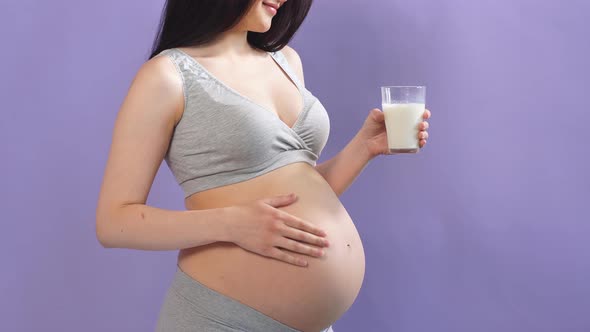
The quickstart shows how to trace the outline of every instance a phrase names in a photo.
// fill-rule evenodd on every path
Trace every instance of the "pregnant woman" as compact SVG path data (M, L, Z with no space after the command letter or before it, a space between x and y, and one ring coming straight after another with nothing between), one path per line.
M119 111L114 128L113 138L97 205L97 238L104 247L149 250L179 250L176 272L157 317L157 331L332 331L331 325L354 303L363 281L365 266L363 247L353 222L338 198L373 158L388 153L383 114L379 109L372 109L358 132L339 154L320 164L315 164L327 141L330 127L328 114L318 99L305 87L301 61L296 51L286 45L302 23L312 5L310 0L167 0L151 58L140 68ZM186 211L163 210L145 204L161 160L166 161L184 193ZM426 144L428 123L423 121L417 138L422 148ZM430 112L425 110L424 119L430 118Z

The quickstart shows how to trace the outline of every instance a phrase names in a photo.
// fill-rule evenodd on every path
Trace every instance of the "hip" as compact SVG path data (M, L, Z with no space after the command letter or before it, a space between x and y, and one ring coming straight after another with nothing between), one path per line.
M248 331L293 332L299 331L278 321L254 309L207 287L183 272L181 268L177 266L172 282L167 292L157 320L156 332L172 331L176 332L183 331L189 332L194 331L223 331L227 332ZM327 328L322 332L333 332L331 326Z

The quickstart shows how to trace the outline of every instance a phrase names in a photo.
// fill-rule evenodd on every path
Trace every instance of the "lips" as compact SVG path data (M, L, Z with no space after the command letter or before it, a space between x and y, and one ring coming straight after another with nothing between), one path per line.
M263 4L270 7L275 8L273 9L278 10L279 6L278 5L274 3L266 2L263 1Z
M279 6L273 3L267 2L263 2L263 5L268 12L269 14L273 16L277 14Z

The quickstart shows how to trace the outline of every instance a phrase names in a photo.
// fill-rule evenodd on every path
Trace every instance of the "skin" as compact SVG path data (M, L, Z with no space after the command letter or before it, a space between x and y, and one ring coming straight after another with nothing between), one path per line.
M183 85L175 67L167 57L155 57L141 66L117 115L112 143L97 206L97 237L103 246L152 250L179 250L178 265L188 275L215 290L240 301L286 324L303 331L316 331L339 318L356 298L364 276L364 252L355 226L338 199L371 160L380 155L388 155L383 112L373 108L359 130L350 141L337 155L314 167L305 163L294 163L249 180L200 192L185 198L186 211L171 211L148 206L146 202L151 186L165 154L174 130L184 111ZM302 107L298 90L267 53L252 48L246 41L247 31L264 32L271 28L272 16L258 0L239 24L208 45L182 49L227 85L275 114L290 127L294 123ZM287 45L282 51L298 78L304 84L302 61L295 50ZM419 135L421 148L427 143L430 111L426 110ZM268 1L281 6L284 1ZM284 196L291 191L295 196Z

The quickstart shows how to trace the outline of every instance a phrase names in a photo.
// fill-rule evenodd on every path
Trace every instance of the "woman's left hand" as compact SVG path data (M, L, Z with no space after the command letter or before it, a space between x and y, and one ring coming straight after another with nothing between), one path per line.
M364 141L371 159L380 154L388 155L395 154L389 151L386 132L384 113L379 109L376 108L371 110L362 127L359 132L359 137ZM427 130L430 124L426 121L422 121L419 126L419 130L417 139L419 139L419 147L422 148L426 145L428 137L429 136ZM423 114L423 119L426 120L431 117L431 113L427 108Z

